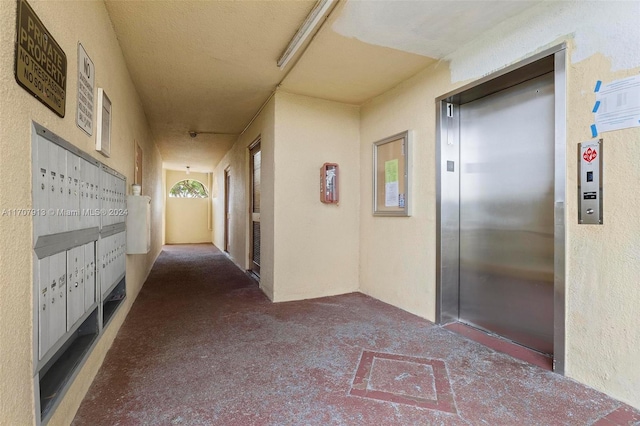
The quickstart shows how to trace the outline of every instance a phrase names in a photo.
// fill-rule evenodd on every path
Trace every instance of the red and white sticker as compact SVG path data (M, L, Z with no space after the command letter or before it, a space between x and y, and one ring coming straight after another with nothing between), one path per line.
M590 163L597 158L597 154L598 156L596 149L588 148L583 154L583 158L586 162Z

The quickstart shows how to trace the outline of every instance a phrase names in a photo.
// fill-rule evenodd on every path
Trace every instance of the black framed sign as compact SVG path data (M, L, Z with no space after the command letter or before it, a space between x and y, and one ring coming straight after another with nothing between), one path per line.
M65 117L66 99L67 61L66 55L35 13L26 0L18 0L17 5L16 40L14 73L17 83L54 112L61 117Z

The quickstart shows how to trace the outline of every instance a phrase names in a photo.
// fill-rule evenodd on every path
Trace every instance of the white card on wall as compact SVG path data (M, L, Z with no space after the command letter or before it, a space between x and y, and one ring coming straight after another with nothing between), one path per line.
M106 157L110 157L111 121L112 123L112 103L102 88L98 88L97 125L96 146L96 150Z
M592 136L594 137L600 133L610 131L634 127L640 127L640 76L634 76L604 84L600 81L597 82L594 90L596 94L596 102L592 111L595 115L595 124L592 128Z

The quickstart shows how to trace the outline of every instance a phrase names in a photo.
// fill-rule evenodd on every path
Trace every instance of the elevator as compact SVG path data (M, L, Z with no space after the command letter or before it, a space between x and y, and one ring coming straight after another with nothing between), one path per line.
M437 314L439 323L460 322L553 357L555 371L564 370L564 247L565 125L565 98L564 47L559 46L437 99L438 121L437 166Z

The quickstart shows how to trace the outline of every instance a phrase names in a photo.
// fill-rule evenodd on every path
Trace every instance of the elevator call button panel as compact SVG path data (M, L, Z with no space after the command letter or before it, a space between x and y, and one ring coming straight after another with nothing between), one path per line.
M602 139L601 140L584 142L579 144L578 155L579 172L578 181L579 185L578 190L578 194L579 198L578 203L579 208L578 215L579 224L603 224L602 175L602 151L603 146Z

